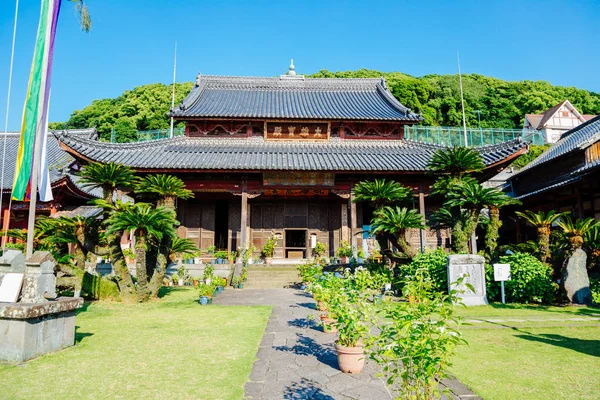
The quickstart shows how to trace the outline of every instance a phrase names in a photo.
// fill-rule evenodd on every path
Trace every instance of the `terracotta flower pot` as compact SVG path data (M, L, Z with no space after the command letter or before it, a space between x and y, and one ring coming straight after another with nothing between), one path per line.
M349 373L356 374L361 372L364 366L364 347L361 345L354 347L350 347L342 346L336 343L335 346L338 356L338 364L341 371L345 373Z
M318 310L321 311L327 311L327 309L325 303L321 301L318 301L317 306Z
M271 257L267 257L265 258L266 264L270 265L271 263L272 265L273 258Z
M324 332L327 333L336 333L338 332L337 328L335 324L337 320L329 318L324 318L326 319L322 319L322 327Z

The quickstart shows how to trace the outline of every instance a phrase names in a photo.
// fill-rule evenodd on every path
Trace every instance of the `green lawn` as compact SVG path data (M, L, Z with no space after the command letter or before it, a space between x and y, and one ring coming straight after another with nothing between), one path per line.
M469 345L459 347L451 373L485 399L600 399L600 319L600 309L589 307L549 307L495 304L490 306L470 307L459 311L466 319L485 320L490 317L491 322L478 322L462 328Z
M200 306L196 301L196 292L189 288L177 288L169 293L160 301L149 304L126 305L117 303L94 303L79 312L77 319L76 345L60 352L42 357L22 365L0 365L0 398L5 399L225 399L243 399L243 387L249 375L255 355L270 313L270 307L256 307Z

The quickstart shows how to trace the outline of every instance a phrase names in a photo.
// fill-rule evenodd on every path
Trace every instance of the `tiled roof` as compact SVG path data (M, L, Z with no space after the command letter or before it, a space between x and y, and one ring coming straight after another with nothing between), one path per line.
M94 206L79 206L75 207L71 206L64 209L55 213L55 214L51 215L51 218L58 218L62 217L71 218L76 216L80 216L84 218L87 218L99 216L102 212L102 209Z
M193 117L222 118L253 118L369 120L420 122L422 117L399 103L389 91L383 78L375 79L305 78L301 76L260 77L199 76L195 86L178 107L174 109L172 115L179 118Z
M581 177L577 176L560 181L561 182L559 182L528 193L515 197L516 199L521 200L528 197L560 187L577 181L581 179Z
M560 103L552 107L544 112L542 118L537 127L537 129L539 129L543 128L546 123L562 106L568 102L568 100L565 100Z
M263 137L256 136L249 139L225 138L201 138L181 137L138 143L100 143L77 137L59 134L59 139L66 150L85 159L100 162L114 162L130 166L137 169L208 170L256 171L275 170L332 171L424 171L431 156L440 146L405 140L368 140L331 138L329 142L295 142L265 141ZM517 139L513 141L497 145L476 148L483 156L486 165L495 164L526 148L526 144Z
M50 182L54 183L63 178L67 177L73 181L77 179L69 174L69 165L75 161L73 157L60 148L59 143L54 134L49 133L47 144L47 156L50 173ZM15 171L16 161L20 137L20 133L16 132L10 132L6 134L0 132L0 155L4 147L4 142L6 139L6 154L4 164L4 172L2 190L11 190ZM64 131L67 136L81 138L96 143L97 133L95 128L89 129L81 129Z
M542 114L526 114L527 119L529 120L534 130L535 129L539 129L539 123L542 119L545 116Z
M558 158L580 148L586 144L592 137L600 132L600 116L597 117L578 126L563 134L560 140L554 144L547 150L512 177L509 179L513 179L526 171Z

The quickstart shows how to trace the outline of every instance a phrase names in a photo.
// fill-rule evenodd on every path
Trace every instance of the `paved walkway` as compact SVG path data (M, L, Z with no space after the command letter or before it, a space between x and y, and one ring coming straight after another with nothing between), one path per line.
M324 333L317 322L318 315L313 298L301 291L290 289L246 289L242 290L227 290L213 301L217 304L228 305L273 305L273 311L265 330L249 380L245 386L245 398L255 400L287 399L342 400L352 399L379 400L391 398L383 382L377 375L374 363L367 360L364 370L360 374L352 375L339 372L336 354L333 344L337 334ZM473 399L479 398L457 381L450 381L445 383L453 392L452 399L466 398ZM314 321L308 317L313 315Z

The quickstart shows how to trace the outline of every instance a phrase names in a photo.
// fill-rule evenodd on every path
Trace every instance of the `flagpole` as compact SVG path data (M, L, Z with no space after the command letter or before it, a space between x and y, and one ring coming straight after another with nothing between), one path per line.
M0 182L0 218L2 218L2 225L0 228L4 229L1 241L3 254L7 239L8 230L10 223L10 218L11 198L9 198L8 213L8 220L5 220L3 213L2 215L3 201L3 194L6 156L6 149L7 143L8 129L10 102L13 70L14 60L15 44L17 24L19 4L19 0L16 0L13 32L11 56L10 61L8 86L7 97L3 147L2 166Z
M175 100L175 94L176 72L176 62L177 46L177 42L175 42L174 62L173 77L172 98L171 108L171 112L173 112ZM174 134L174 118L175 117L171 116L170 125L170 133L169 137L172 138Z
M458 70L459 75L460 91L461 96L462 114L463 125L464 141L465 147L468 147L467 131L466 124L465 110L464 103L463 91L462 78L460 66L460 62L459 53L457 50Z

